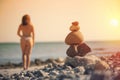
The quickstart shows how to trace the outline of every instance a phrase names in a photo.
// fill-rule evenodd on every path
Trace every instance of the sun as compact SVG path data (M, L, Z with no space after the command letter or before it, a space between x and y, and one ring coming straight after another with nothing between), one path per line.
M118 20L114 19L113 18L110 22L110 23L113 27L117 27L118 25Z

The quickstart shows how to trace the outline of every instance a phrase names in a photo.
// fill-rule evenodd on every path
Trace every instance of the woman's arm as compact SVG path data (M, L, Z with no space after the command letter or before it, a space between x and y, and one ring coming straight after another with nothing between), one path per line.
M23 36L20 34L21 30L21 26L19 26L17 33L18 36L21 37Z
M32 34L33 42L33 46L35 43L35 36L34 27L32 25Z

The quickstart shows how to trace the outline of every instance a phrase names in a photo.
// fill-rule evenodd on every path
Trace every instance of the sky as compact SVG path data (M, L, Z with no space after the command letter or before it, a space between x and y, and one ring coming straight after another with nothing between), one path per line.
M70 25L71 27L71 22L75 21L79 21L80 29L80 30L83 34L85 39L85 41L91 41L116 40L120 40L120 0L0 0L0 42L19 42L20 38L17 35L17 31L19 24L20 26L22 16L25 14L29 14L31 16L32 24L34 25L35 31L35 38L36 42L44 42L64 41L65 38L70 31L69 30Z

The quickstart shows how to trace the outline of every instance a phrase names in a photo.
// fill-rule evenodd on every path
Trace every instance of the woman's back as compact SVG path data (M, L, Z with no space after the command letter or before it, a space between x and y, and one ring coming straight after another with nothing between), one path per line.
M21 30L24 37L32 36L31 35L31 34L33 26L31 25L21 25L20 28L21 26Z

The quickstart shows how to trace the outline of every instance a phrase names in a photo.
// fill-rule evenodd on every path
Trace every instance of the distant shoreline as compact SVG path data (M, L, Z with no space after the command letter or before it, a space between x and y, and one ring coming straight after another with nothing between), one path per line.
M103 42L112 43L113 42L120 43L120 40L92 40L88 41L90 40L84 42L87 42L85 43L90 42ZM42 42L44 41L39 42L39 41L34 42L37 43L64 43L64 41L48 41ZM9 43L15 44L19 44L19 42L0 42L0 44Z

